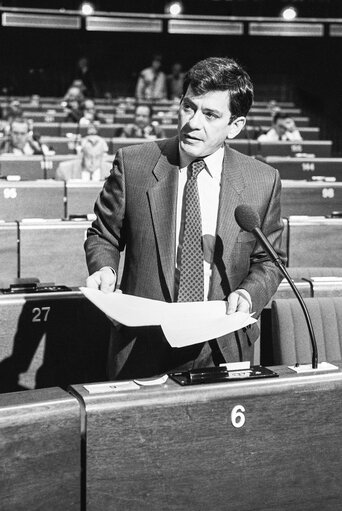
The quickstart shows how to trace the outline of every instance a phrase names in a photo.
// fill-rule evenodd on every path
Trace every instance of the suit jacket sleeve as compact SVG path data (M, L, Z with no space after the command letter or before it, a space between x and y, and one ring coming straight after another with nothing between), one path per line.
M96 215L96 219L88 230L85 245L86 258L89 272L91 274L105 266L109 266L118 271L120 253L123 249L125 245L125 180L123 166L122 150L119 150L115 159L111 173L106 181L102 190L95 204L94 211Z
M280 271L277 267L270 259L259 242L256 242L254 249L250 257L250 269L248 274L239 287L247 290L251 295L253 310L258 318L264 307L272 297L283 277ZM264 216L261 220L261 229L279 255L283 262L285 262L285 254L281 247L281 237L284 226L281 216L281 205L280 201L281 191L281 180L277 170L275 176L274 184L268 205Z

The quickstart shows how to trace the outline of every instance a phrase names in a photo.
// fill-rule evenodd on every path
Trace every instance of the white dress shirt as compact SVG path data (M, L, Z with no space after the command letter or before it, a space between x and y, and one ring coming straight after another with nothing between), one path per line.
M91 181L100 181L101 179L101 169L99 168L97 168L94 172L90 173L89 171L83 169L82 172L81 176L82 181L88 182Z

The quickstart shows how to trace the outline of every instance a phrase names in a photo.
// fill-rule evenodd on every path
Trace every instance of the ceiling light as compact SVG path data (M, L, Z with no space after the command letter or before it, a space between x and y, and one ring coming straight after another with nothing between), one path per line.
M168 4L167 4L165 8L165 12L172 15L173 16L177 16L183 12L183 4L180 2L172 2Z
M94 7L92 3L87 2L83 2L81 6L81 9L82 15L87 16L92 15L94 12Z
M292 6L287 6L282 10L280 14L282 18L286 21L292 21L296 18L298 13L296 8Z

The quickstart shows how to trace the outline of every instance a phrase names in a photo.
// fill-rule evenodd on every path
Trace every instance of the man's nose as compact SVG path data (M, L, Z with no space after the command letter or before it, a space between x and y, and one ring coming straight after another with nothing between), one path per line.
M195 112L194 112L188 122L190 128L193 129L201 129L203 121L203 117L202 113L198 110Z

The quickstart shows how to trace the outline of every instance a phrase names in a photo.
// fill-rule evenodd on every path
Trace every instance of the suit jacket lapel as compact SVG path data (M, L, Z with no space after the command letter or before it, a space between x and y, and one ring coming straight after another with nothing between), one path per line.
M170 296L170 300L173 300L174 294L175 268L176 225L177 196L178 184L179 161L178 148L178 138L173 138L165 143L160 156L153 171L153 173L157 181L148 191L152 218L162 270Z
M238 234L240 229L234 218L235 209L241 202L241 194L245 187L245 183L241 172L235 160L233 151L226 145L221 180L221 186L218 215L216 234L216 240L211 282L209 295L209 299L222 299L222 291L225 296L231 292L227 275L231 269L230 262L228 267L224 261L231 261L231 254Z

